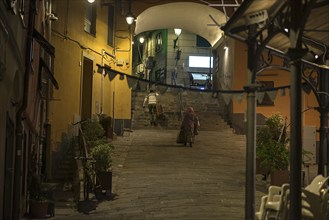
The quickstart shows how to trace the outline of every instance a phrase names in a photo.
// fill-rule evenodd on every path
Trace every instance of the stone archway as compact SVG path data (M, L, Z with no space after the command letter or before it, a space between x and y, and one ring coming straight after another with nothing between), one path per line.
M142 32L159 29L179 28L198 35L204 37L213 47L217 41L221 38L223 31L214 23L213 19L220 25L225 23L227 19L224 13L214 8L201 4L189 2L179 2L175 3L170 3L156 6L149 8L144 11L137 17L136 21L135 34L137 35Z

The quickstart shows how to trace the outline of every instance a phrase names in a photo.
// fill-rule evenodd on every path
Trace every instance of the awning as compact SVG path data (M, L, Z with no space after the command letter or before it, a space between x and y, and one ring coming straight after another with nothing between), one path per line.
M231 17L224 27L222 29L231 37L245 41L247 40L248 36L247 30L249 25L253 22L264 26L258 30L258 35L262 34L262 38L264 39L275 31L279 31L280 33L273 37L267 45L268 48L276 50L285 54L290 46L288 29L289 31L289 21L285 18L289 15L289 10L288 0L282 0L278 1L274 0L245 0ZM328 53L329 41L329 0L316 0L316 3L308 10L311 10L310 15L306 21L303 37L304 48L308 49L309 53L304 59L311 62L315 62L315 53L321 58L325 53ZM260 20L264 20L265 16L269 17L263 22Z

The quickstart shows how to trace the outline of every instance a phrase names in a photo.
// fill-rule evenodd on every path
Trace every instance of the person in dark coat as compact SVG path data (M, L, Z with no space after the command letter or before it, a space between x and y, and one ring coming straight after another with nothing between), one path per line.
M191 148L194 141L195 135L199 134L198 133L199 121L198 117L194 111L193 107L188 107L185 112L184 115L184 117L181 125L180 136L177 141L177 142L182 143L186 146L187 142L188 143Z

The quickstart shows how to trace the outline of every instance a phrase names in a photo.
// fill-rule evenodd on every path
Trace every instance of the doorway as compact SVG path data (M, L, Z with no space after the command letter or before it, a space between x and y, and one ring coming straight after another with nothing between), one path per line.
M13 177L13 173L14 169L13 166L14 144L14 125L10 118L8 114L7 113L6 126L6 131L5 152L5 157L4 186L3 191L4 195L3 200L3 219L11 219L12 203Z
M85 57L84 58L83 63L83 67L82 86L82 92L81 111L81 121L91 118L92 108L92 95L93 75L93 62L92 60Z

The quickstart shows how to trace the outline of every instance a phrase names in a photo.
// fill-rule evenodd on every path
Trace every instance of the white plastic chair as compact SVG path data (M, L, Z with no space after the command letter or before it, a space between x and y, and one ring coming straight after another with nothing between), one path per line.
M328 177L323 177L322 175L318 175L318 176L314 178L312 182L306 187L301 189L301 208L302 220L328 220L328 210L329 208L328 197L329 199L327 183L329 179ZM286 194L286 197L282 203L280 208L278 208L278 212L276 218L277 219L282 219L286 220L289 219L289 203L290 205L289 190Z
M282 187L274 186L270 186L269 189L268 200L266 204L265 205L265 211L264 220L271 219L280 219L279 217L281 213L285 213L285 209L288 203L289 191L289 184L283 184Z
M267 203L268 197L267 195L263 196L262 195L260 207L258 212L255 213L256 220L263 220L265 217L265 204Z
M301 189L302 193L301 197L302 209L302 220L329 220L329 189L327 185L329 180L329 177L324 177L321 175L317 175L312 181L309 185ZM256 219L265 220L272 219L281 220L285 220L289 219L289 211L290 197L289 199L290 188L289 184L283 184L282 187L274 186L269 186L269 192L267 196L267 200L264 206L260 208L263 208L263 211L259 210L256 214Z
M318 195L320 195L321 191L322 190L326 187L329 179L329 177L324 177L321 175L319 175L315 177L309 185L305 187L305 190L309 190L307 191L314 193Z

